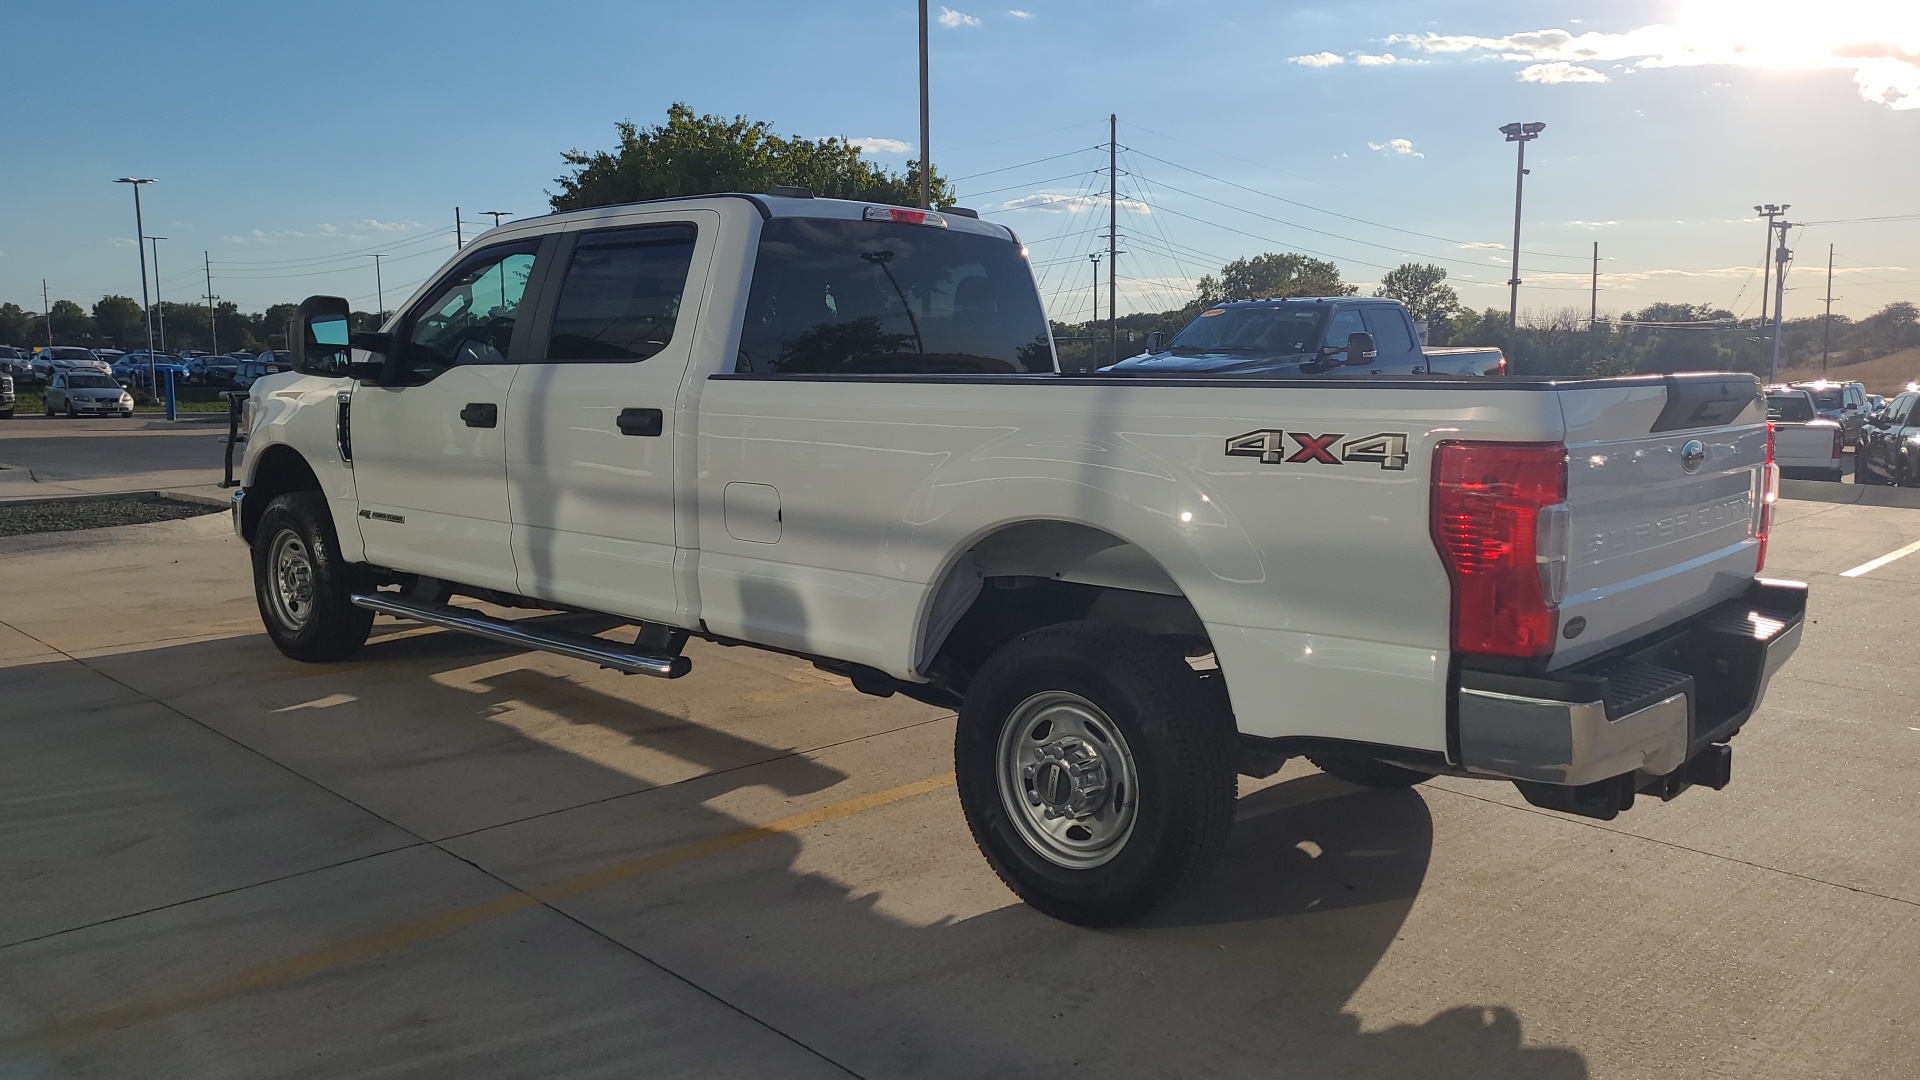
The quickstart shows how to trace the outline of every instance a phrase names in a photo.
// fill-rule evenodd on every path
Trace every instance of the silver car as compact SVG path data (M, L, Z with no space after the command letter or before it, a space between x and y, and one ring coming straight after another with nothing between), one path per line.
M56 371L44 392L45 412L49 418L62 410L67 417L92 416L114 416L131 417L133 410L133 398L111 376L89 371Z

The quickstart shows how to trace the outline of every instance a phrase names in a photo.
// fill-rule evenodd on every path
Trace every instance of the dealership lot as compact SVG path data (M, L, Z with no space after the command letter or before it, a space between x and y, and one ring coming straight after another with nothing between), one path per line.
M1733 787L1645 803L1610 824L1538 812L1499 785L1442 778L1409 792L1364 792L1296 763L1268 781L1245 781L1233 851L1204 889L1146 925L1098 933L1055 923L1014 902L972 848L949 782L952 715L907 700L868 698L800 660L695 644L693 675L671 682L630 677L384 619L359 662L307 667L282 659L258 629L244 550L221 517L0 541L0 1076L582 1075L1723 1077L1910 1076L1920 1054L1920 825L1911 812L1920 738L1911 661L1920 554L1841 576L1920 539L1920 510L1790 500L1782 505L1768 571L1813 582L1813 625L1736 751ZM69 477L101 491L212 482L219 452L212 429L196 427L193 461L149 458L150 475Z

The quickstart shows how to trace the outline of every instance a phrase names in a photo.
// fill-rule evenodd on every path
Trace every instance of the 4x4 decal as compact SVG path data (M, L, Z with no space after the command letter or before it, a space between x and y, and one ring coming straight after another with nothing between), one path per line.
M1262 429L1229 438L1226 442L1226 455L1257 457L1265 464L1320 464L1373 463L1388 471L1404 471L1409 459L1406 433L1380 433L1349 439L1340 445L1337 455L1331 448L1346 436L1342 433L1316 435L1304 432L1289 432L1276 429ZM1290 439L1295 448L1290 454L1286 446Z

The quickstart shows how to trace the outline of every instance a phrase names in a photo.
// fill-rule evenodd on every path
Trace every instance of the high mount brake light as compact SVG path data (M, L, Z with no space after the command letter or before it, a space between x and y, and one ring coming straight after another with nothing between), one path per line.
M1507 443L1447 441L1435 450L1431 511L1432 536L1453 585L1453 648L1456 652L1524 658L1540 657L1552 652L1558 621L1558 593L1564 588L1567 553L1566 447L1558 443Z
M1754 504L1749 536L1757 541L1757 553L1756 574L1764 568L1773 510L1778 494L1780 473L1775 461L1775 425L1770 420L1767 424L1767 439L1765 463L1756 475ZM1836 428L1835 435L1836 443L1842 439L1841 432Z
M863 218L869 221L890 221L896 223L944 228L948 225L947 220L941 215L927 211L879 206L869 206L864 209Z

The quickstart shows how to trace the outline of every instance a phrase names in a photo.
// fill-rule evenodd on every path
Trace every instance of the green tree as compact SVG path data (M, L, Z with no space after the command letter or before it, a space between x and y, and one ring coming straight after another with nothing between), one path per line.
M94 332L101 342L116 348L130 349L136 340L144 347L144 328L140 306L128 297L108 294L92 305Z
M49 314L55 343L87 343L93 341L94 331L92 319L85 310L73 301L64 299L52 303Z
M572 171L556 180L561 190L549 197L553 210L563 211L650 199L724 192L763 192L776 184L807 187L817 196L916 206L919 180L916 164L902 174L891 173L866 160L859 149L843 139L786 138L773 133L770 123L737 116L730 120L714 115L697 116L684 102L669 107L666 124L642 128L627 120L616 124L620 144L612 151L568 151L562 157ZM951 204L949 184L935 172L930 187L935 206Z
M37 321L36 316L11 302L0 303L0 343L29 349L36 342L34 337Z
M1461 309L1457 291L1444 283L1449 273L1438 265L1410 263L1397 267L1383 275L1375 296L1397 300L1407 307L1415 320L1437 327L1451 319Z
M1202 306L1223 301L1308 296L1343 296L1357 294L1357 286L1344 283L1334 263L1286 251L1235 260L1223 267L1218 277L1207 275L1199 282L1199 301Z

